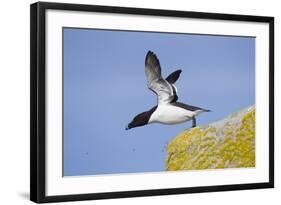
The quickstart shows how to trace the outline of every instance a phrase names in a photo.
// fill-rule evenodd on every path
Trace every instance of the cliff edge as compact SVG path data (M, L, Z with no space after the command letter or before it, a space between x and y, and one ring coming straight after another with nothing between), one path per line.
M170 141L167 147L166 167L166 171L187 170L214 169L223 168L232 168L255 167L255 106L251 106L234 113L222 120L200 127L192 128L184 131Z

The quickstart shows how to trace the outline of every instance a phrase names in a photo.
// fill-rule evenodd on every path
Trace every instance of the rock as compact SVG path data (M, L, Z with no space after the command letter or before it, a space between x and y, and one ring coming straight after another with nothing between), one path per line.
M255 167L255 106L251 106L234 113L222 120L209 124L205 126L192 128L184 131L170 141L167 147L166 171L187 170L214 169L225 168Z

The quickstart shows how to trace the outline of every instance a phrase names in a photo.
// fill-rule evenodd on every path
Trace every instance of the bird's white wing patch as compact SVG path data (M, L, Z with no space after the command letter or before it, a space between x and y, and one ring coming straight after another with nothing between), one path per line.
M148 83L148 88L150 89L157 94L158 104L166 104L172 102L174 98L174 94L172 86L165 80L163 79L159 79L161 80L154 81L149 84Z

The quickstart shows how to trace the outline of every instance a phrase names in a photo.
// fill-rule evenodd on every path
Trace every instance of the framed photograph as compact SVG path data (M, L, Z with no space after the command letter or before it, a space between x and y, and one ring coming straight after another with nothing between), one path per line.
M37 203L176 194L266 188L274 188L274 17L225 14L134 8L40 2L31 5L31 138L30 199Z

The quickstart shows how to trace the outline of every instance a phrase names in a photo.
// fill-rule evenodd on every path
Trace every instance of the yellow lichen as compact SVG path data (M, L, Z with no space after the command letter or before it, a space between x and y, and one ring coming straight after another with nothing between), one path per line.
M243 115L238 119L237 119L239 115L234 115L224 122L223 126L216 126L216 123L210 125L210 126L202 128L198 127L187 130L181 133L169 143L167 147L166 170L172 171L181 170L192 170L207 169L226 168L255 167L255 107L246 111L244 110ZM234 117L234 123L229 121L233 120Z

